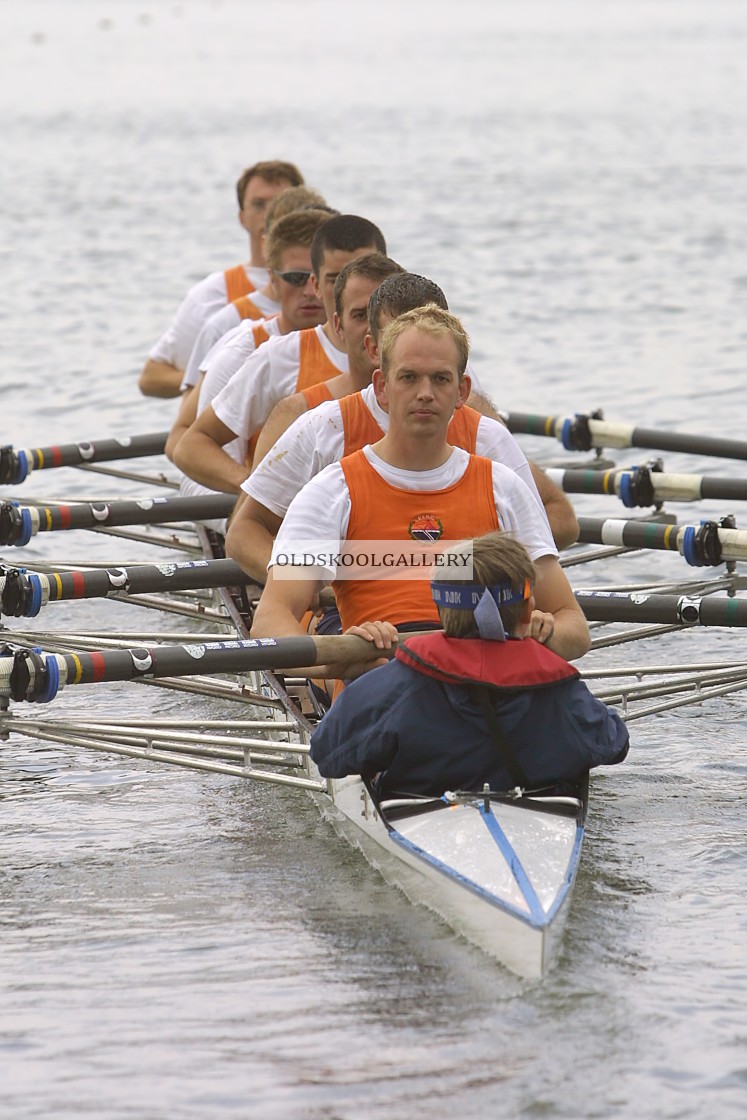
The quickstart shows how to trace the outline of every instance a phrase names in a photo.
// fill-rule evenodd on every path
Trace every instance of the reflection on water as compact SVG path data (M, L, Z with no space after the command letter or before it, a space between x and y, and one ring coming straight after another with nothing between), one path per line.
M333 204L380 223L395 259L438 280L470 331L480 377L502 407L551 413L603 406L608 418L742 437L745 336L744 11L731 3L486 3L357 4L355 22L330 3L285 1L262 10L236 1L105 5L30 0L8 22L2 113L4 222L0 436L19 447L157 429L170 425L174 404L139 398L134 385L145 355L190 282L241 257L231 183L255 158L292 157ZM738 697L633 724L634 747L624 767L594 777L589 833L559 967L539 986L515 980L397 894L295 794L14 737L0 748L0 986L0 1105L8 1116L360 1118L527 1116L743 1116L745 1080L739 1041L745 1033L743 697ZM152 688L67 689L52 706L57 716L201 713L215 708ZM146 546L75 533L37 538L10 562L151 559ZM116 603L56 604L30 626L131 631L180 625ZM646 664L741 656L741 634L670 636L625 651ZM47 497L135 493L139 486L67 472L37 472L24 488ZM574 573L577 583L667 578L678 558L642 555ZM525 450L539 460L563 454L557 445L526 439ZM666 456L669 470L704 470L693 456ZM599 515L602 499L578 498L579 512ZM235 97L231 76L247 73L247 96ZM740 474L736 464L711 463L710 474ZM274 52L257 46L282 42L282 81Z

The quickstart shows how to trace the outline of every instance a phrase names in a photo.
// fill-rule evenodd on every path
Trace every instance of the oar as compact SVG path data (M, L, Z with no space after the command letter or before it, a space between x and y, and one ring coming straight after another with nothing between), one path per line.
M734 597L694 596L682 596L659 594L638 591L629 593L608 591L578 590L573 593L589 621L648 623L688 626L698 625L709 626L747 627L747 600Z
M603 471L548 468L546 473L550 480L567 493L618 495L627 508L650 506L669 500L688 502L704 499L747 500L747 478L724 478L687 474L668 474L661 471L658 463L645 466Z
M35 617L46 603L74 599L101 598L125 592L130 595L241 586L254 582L235 561L227 559L150 564L44 573L31 572L24 569L0 567L0 614L16 617Z
M557 437L568 451L588 451L594 448L639 448L747 460L747 442L733 439L645 428L617 422L604 421L599 413L553 416L501 411L501 415L512 433Z
M677 525L651 521L612 519L601 519L579 516L579 542L619 547L677 551L693 566L716 566L724 562L747 559L747 531L735 529L733 516L722 518L719 522L705 521L698 525Z
M0 504L0 545L25 545L38 532L59 530L84 529L181 521L199 521L227 517L231 512L236 501L236 495L216 494L187 497L165 497L107 501L93 504L81 503L63 505L26 507L7 502Z
M168 432L157 432L125 437L49 446L39 448L14 450L10 445L0 447L0 484L18 485L34 470L135 458L163 454Z
M17 701L49 702L64 685L171 677L264 670L293 670L296 675L306 675L313 666L315 676L324 676L328 664L372 660L387 655L364 639L349 635L312 637L305 636L277 639L251 639L183 645L168 645L84 653L44 654L29 650L0 647L0 697L9 697Z

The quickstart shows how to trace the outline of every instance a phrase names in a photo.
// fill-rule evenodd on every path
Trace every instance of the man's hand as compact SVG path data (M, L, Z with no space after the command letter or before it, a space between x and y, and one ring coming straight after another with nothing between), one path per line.
M368 659L329 665L328 669L335 676L341 679L350 679L359 676L372 669L385 665L389 659L381 657L377 658L373 654L373 650L390 650L398 642L398 633L395 627L388 622L376 621L370 621L358 626L351 626L344 633L362 638L372 643L372 657Z

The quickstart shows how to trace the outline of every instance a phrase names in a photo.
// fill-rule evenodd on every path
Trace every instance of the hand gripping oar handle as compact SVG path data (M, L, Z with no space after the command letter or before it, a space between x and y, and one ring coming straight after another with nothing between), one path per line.
M85 653L50 654L22 649L0 648L0 697L9 697L17 701L49 702L64 685L187 676L197 674L244 672L264 670L292 670L295 675L308 675L313 667L316 675L323 676L327 666L372 660L391 655L390 651L377 650L372 643L352 635L235 640L183 645L167 645Z
M40 448L15 450L11 445L0 447L0 484L18 485L34 470L137 458L164 453L168 432L157 432L118 439L110 438L73 444L54 445Z
M0 545L25 545L37 532L163 523L177 521L199 521L225 517L231 513L236 501L236 495L216 494L187 497L149 498L133 500L116 500L98 503L59 504L45 507L26 507L10 502L0 503Z

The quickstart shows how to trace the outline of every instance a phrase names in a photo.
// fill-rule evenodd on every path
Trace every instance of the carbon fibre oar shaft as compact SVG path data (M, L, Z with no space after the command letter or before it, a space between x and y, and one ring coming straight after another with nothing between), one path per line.
M747 599L709 596L692 597L639 592L632 593L577 590L575 596L589 621L647 623L689 626L693 625L710 626L747 627Z
M260 670L306 669L338 662L364 661L388 655L364 639L349 635L315 637L303 636L278 639L255 639L146 647L85 653L43 654L25 649L0 648L0 697L9 697L17 701L49 702L64 685L135 680Z
M137 458L163 453L168 432L158 432L119 438L110 438L99 440L16 450L11 446L0 447L0 484L18 485L34 470Z
M135 595L157 592L165 593L228 586L243 586L253 581L234 560L227 559L115 567L104 569L41 573L14 568L0 572L0 614L16 617L35 617L46 603L66 600L100 598L123 593Z
M687 453L733 459L747 460L747 441L646 428L617 422L606 421L592 414L576 414L572 416L537 415L512 411L501 413L511 433L556 437L568 451L588 451L594 448L636 448Z
M699 525L675 525L652 521L613 519L601 519L579 516L579 542L631 548L678 551L693 566L715 566L726 561L747 560L747 531L735 529L733 518L723 518L721 522L705 521Z
M690 502L702 499L747 500L747 478L725 478L688 474L665 473L647 466L602 471L588 470L567 470L550 468L546 471L547 477L567 493L618 495L627 508L650 506L668 500Z
M142 499L119 500L97 503L58 504L44 507L24 507L8 502L0 504L0 545L25 545L37 532L148 524L178 521L198 521L229 516L237 497L226 493L184 497L150 497Z

